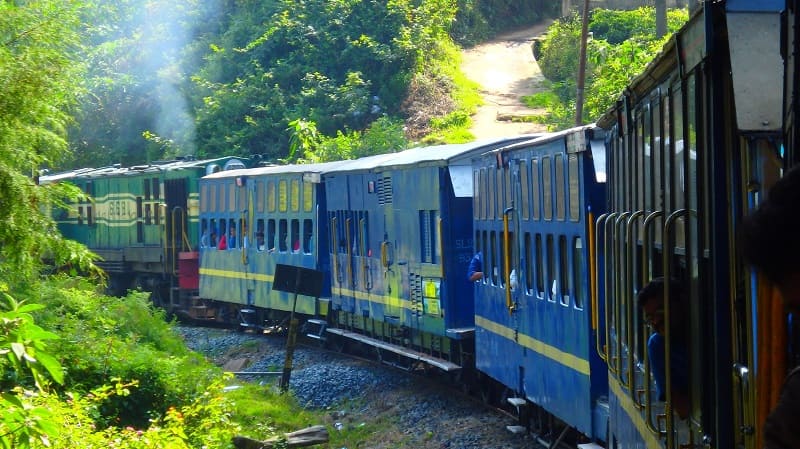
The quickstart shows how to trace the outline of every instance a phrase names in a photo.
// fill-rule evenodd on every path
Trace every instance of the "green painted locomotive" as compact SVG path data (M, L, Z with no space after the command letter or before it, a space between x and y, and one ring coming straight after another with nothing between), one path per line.
M140 289L152 292L155 304L175 306L188 302L196 290L198 281L198 247L199 179L205 175L224 170L244 168L247 161L232 157L204 160L185 158L129 167L114 166L99 168L86 168L55 174L45 174L39 178L39 183L69 182L80 188L86 195L86 200L74 204L69 209L56 212L56 223L64 236L82 243L100 257L97 265L106 271L109 277L109 291L114 294L123 294L130 289Z

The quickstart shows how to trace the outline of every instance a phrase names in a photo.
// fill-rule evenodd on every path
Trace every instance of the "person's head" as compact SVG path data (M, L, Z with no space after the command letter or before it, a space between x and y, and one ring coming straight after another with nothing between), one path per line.
M643 319L656 333L664 334L664 287L665 281L663 277L657 277L652 280L639 291L637 297L637 302L643 313ZM680 283L672 279L669 284L670 290L670 302L671 310L676 312L682 310L682 292ZM670 317L676 317L670 321L676 323L678 319L672 312ZM670 326L674 330L676 326Z
M800 234L800 166L796 166L785 172L784 176L773 185L766 197L753 212L744 218L741 229L741 237L742 255L747 262L777 285L786 303L795 306L800 306Z

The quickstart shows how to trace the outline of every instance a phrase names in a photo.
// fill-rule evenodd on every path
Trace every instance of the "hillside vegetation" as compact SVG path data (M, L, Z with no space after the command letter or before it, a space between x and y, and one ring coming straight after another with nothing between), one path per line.
M304 157L306 149L326 145L309 159L359 156L364 152L385 152L435 133L434 139L447 140L447 128L464 122L480 100L476 89L458 73L458 45L479 42L499 30L528 25L554 14L558 4L544 0L521 2L506 0L395 0L379 2L362 0L241 0L195 1L98 0L82 10L82 20L87 24L81 58L87 64L77 119L68 138L74 154L65 162L71 166L99 166L111 163L134 164L189 154L204 158L223 155L259 156L269 160ZM289 147L297 142L300 151L292 152ZM357 142L366 135L369 146ZM292 138L300 130L299 142Z

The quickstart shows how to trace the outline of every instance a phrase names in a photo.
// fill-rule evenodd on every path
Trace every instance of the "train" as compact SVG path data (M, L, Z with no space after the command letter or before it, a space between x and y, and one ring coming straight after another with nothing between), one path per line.
M799 10L794 0L728 0L700 3L642 74L633 79L608 111L594 122L557 132L478 140L467 144L427 146L348 161L269 166L238 158L160 162L141 167L88 169L41 176L40 182L74 182L93 198L55 217L63 233L97 252L116 292L138 287L152 291L156 304L190 320L231 323L243 330L283 330L293 313L304 318L303 337L328 345L353 344L388 363L410 370L433 371L472 388L485 400L503 404L517 415L509 430L529 433L549 447L665 448L760 448L762 424L786 367L797 362L797 353L770 350L768 332L787 332L794 324L768 303L775 291L740 259L737 239L739 224L786 168L797 163L796 84ZM658 400L647 348L648 324L637 303L637 294L657 276L682 284L688 310L665 318L685 322L690 386L687 416L677 416L669 379L664 400ZM275 282L283 265L319 272L313 294L291 294ZM483 255L483 279L470 283L465 272L475 253ZM799 347L795 331L788 347Z

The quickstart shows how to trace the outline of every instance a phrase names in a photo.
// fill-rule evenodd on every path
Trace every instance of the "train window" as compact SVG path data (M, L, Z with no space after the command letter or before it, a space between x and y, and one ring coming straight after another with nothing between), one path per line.
M536 234L535 239L535 259L534 257L536 274L536 294L539 299L544 299L545 297L544 265L543 252L543 243L541 234Z
M217 245L218 233L216 219L211 219L210 223L209 236L209 247L214 247L214 249Z
M157 200L160 199L160 186L158 178L152 178L151 183L152 181L152 191L153 199Z
M533 220L540 220L540 191L541 189L539 179L540 179L539 168L539 163L538 159L531 159L531 176L532 198L532 214Z
M209 203L208 212L217 212L221 209L218 209L218 191L217 184L211 184L207 187L209 187Z
M143 201L141 196L137 197L136 198L136 215L137 219L141 219L143 216Z
M562 235L559 238L559 252L558 257L559 261L558 274L558 279L560 298L560 304L564 306L569 306L571 286L570 285L570 279L571 279L568 260L569 253L568 253L566 236Z
M477 219L480 218L480 197L481 199L480 190L480 170L473 170L473 219Z
M487 182L487 173L485 168L480 169L480 218L484 220L488 219L487 208L488 203Z
M227 183L227 196L228 194L227 203L227 210L230 212L234 212L236 207L236 187L234 183Z
M313 183L303 182L303 210L306 212L313 212Z
M490 169L488 172L487 192L487 196L489 200L487 210L487 219L491 220L495 218L495 212L496 190L496 174L497 170Z
M312 254L313 232L313 221L310 219L303 219L303 250L305 254Z
M529 220L530 216L529 192L528 171L526 161L522 160L518 164L518 170L520 178L521 196L521 215L523 220Z
M280 219L279 222L278 248L279 252L288 252L288 223L287 219Z
M563 222L565 218L565 210L566 196L565 191L566 187L566 183L564 175L564 163L562 154L556 154L554 158L555 172L556 202L555 206L556 210L556 219Z
M652 137L652 150L653 175L654 185L653 206L654 210L664 210L664 205L665 185L663 173L663 139L661 135L661 125L660 102L657 100L654 104L651 111L652 117L651 131Z
M276 228L276 219L269 219L267 223L267 235L265 243L266 248L271 252L275 250Z
M546 256L547 272L546 272L548 284L546 285L551 285L550 291L546 292L549 302L556 302L556 297L559 291L557 286L555 258L554 238L552 234L548 234L546 237Z
M264 213L265 191L265 185L263 181L258 181L256 184L256 203L255 208L256 212L260 213Z
M152 215L151 208L151 204L147 204L143 207L145 207L145 211L144 215L145 219L145 225L151 225L152 223L152 219L151 221Z
M542 187L543 199L543 208L544 206L543 216L544 220L552 220L552 185L551 178L552 180L551 161L549 157L542 157L542 179L543 183Z
M256 231L255 235L256 243L256 247L257 251L263 251L266 249L265 232L265 228L264 219L259 218L256 222Z
M627 209L632 211L648 209L652 211L652 177L652 160L651 156L652 150L650 142L649 111L648 105L645 105L643 110L638 111L636 118L638 122L637 127L638 130L635 150L631 152L630 158L632 158L627 175L631 181L628 193L628 202L624 204Z
M248 249L248 244L250 240L248 233L249 229L248 228L246 219L240 218L238 223L239 225L239 231L238 238L239 242L241 242L239 246L244 249Z
M151 198L151 188L150 179L142 179L143 183L144 199L146 200L150 200Z
M274 181L268 181L267 186L266 194L267 212L274 212L276 209L276 197L275 186Z
M290 197L290 201L291 211L295 212L299 211L300 193L300 184L298 179L291 180Z
M533 291L533 278L534 280L533 271L534 266L533 251L533 243L530 233L526 232L524 236L524 255L526 263L525 276L525 291L529 296Z
M496 188L496 204L497 208L496 212L496 216L498 219L502 219L505 206L506 203L504 195L507 190L504 186L505 182L505 178L507 171L502 168L497 169Z
M511 206L512 202L511 176L511 171L507 169L503 169L504 177L505 202L502 206L503 211L506 208Z
M278 211L282 212L286 212L288 208L288 186L286 180L280 180L278 184Z
M569 195L569 219L572 221L580 221L580 180L578 154L568 154L568 173Z
M587 295L584 286L582 273L584 273L584 257L583 246L581 237L575 237L573 245L572 270L571 274L574 286L573 291L573 302L576 309L584 309L584 299Z
M225 219L220 219L219 224L218 242L222 237L223 236L227 236L227 223Z
M483 231L481 234L481 243L479 247L482 252L483 250L484 268L483 266L484 271L484 275L480 282L485 283L488 281L486 275L488 267L488 259L489 255L488 246L487 231Z
M247 204L248 198L248 188L237 188L238 202L238 211L242 212L249 208Z
M238 247L239 240L237 237L237 232L236 223L234 219L229 219L229 231L227 235L227 245L229 249L232 249Z
M299 253L301 247L300 236L300 228L298 219L291 219L291 231L292 253Z
M206 184L202 184L200 187L200 212L208 212L209 202L209 186Z
M490 281L491 285L498 285L498 271L496 263L497 257L497 237L495 231L490 231L489 242L491 246L489 253L486 258L488 262L487 267L490 277Z
M92 226L95 224L92 206L87 206L87 224L88 226Z
M672 165L673 187L673 206L672 210L677 210L685 208L685 190L684 185L685 177L684 152L683 125L682 93L679 84L672 93L672 99L671 103L673 124L670 128L671 133L672 151L674 160Z

